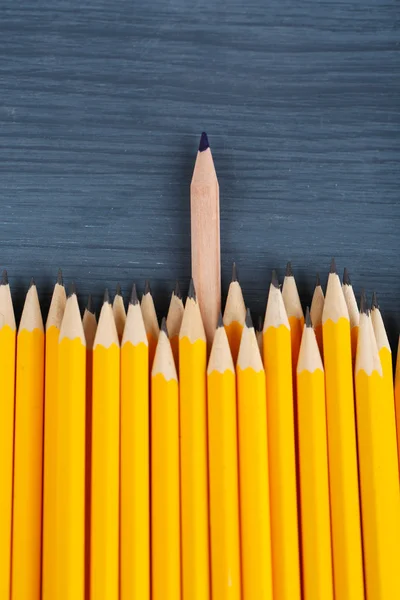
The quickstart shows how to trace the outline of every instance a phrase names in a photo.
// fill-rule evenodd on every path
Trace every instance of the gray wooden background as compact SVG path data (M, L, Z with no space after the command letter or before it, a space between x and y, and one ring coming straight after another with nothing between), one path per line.
M127 297L133 280L143 289L145 277L151 280L160 317L165 312L176 277L186 291L190 274L189 184L201 130L208 132L220 183L223 290L226 294L233 259L238 263L246 301L256 316L264 311L271 268L277 267L282 277L286 261L291 259L305 305L310 299L317 269L325 282L331 256L335 255L339 269L348 266L357 292L377 290L393 344L400 327L400 283L398 266L400 123L399 3L395 0L268 0L169 0L148 2L113 0L39 0L34 2L3 0L0 4L0 268L8 268L18 313L31 276L36 277L45 313L58 267L62 266L66 282L75 279L83 303L90 290L98 303L106 285L113 289L119 280Z

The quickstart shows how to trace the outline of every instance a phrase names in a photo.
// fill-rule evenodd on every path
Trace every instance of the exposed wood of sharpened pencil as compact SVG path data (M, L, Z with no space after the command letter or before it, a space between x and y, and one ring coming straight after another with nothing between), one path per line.
M241 288L237 276L236 264L233 263L232 278L229 288L223 318L225 328L228 338L234 363L236 364L240 343L241 337L246 316L246 309Z
M383 405L387 400L378 350L364 293L361 300L359 329L355 373L357 432L360 481L360 488L366 594L368 598L400 598L400 571L398 567L400 563L400 501L397 454L396 446L387 430L386 410Z
M150 599L150 496L149 492L150 478L149 449L149 393L148 342L141 310L134 284L132 291L121 347L121 517L120 563L121 585L121 600L130 600L131 598Z
M325 298L323 314L323 341L326 393L330 493L335 597L345 600L364 600L364 594L359 495L354 401L350 327L349 314L334 260L332 260Z
M179 369L179 333L184 311L184 307L178 282L176 282L176 286L172 294L166 321L167 329L168 329L170 342L173 353L177 372Z
M269 486L265 374L249 310L248 310L242 334L236 369L237 377L238 427L238 440L240 499L240 517L242 572L242 589L244 598L256 598L260 600L272 600L272 579Z
M92 417L92 482L91 505L91 597L100 600L117 600L119 592L119 539L120 431L120 346L112 308L107 289L106 291L94 342L93 355L93 394Z
M298 438L301 529L303 592L304 600L319 598L326 600L333 599L333 585L329 489L324 372L322 362L308 309L307 308L306 323L304 327L297 368Z
M57 439L58 380L58 346L60 330L66 303L66 294L60 269L54 289L46 324L45 363L45 393L44 416L44 444L43 489L43 523L42 594L43 600L52 600L56 595L56 585L55 552L57 539L56 516L56 509Z
M206 600L210 595L209 558L208 480L207 449L206 363L207 359L207 346L205 333L193 283L191 282L179 336L180 444L181 492L182 595L183 599Z
M121 342L126 320L126 312L120 284L118 284L116 288L116 293L114 297L113 306L113 310L115 322L118 334L119 340Z
M360 317L357 302L351 282L348 270L345 268L344 270L342 288L348 311L349 315L350 323L351 337L352 357L354 362L356 357L359 320Z
M293 273L291 263L288 261L282 291L282 296L286 311L289 320L291 336L292 354L293 384L295 388L296 382L296 370L298 357L304 324L304 316L295 279Z
M14 463L13 529L12 554L12 600L28 599L33 600L40 600L41 594L42 507L43 425L44 369L44 329L36 286L32 279L25 301L18 332L17 341Z
M209 347L211 346L221 306L220 242L219 187L211 151L208 142L207 135L203 133L201 138L191 183L191 240L192 262L192 275L195 285Z
M14 438L15 359L16 341L16 326L10 288L6 271L4 271L0 284L0 373L1 391L0 414L0 547L0 597L8 599L10 595L11 541L12 506L13 470Z
M180 516L179 463L179 396L177 375L171 347L169 342L165 319L163 319L152 370L151 381L151 509L152 600L175 600L181 598Z
M240 600L241 594L240 550L238 479L237 436L236 381L234 367L228 341L221 316L220 316L212 347L207 370L208 431L209 453L209 466L210 538L211 562L212 597L221 600Z
M56 476L56 548L55 555L56 599L61 600L83 600L85 596L85 448L86 342L75 289L71 286L64 313L59 336L58 353L58 390L57 399L58 403L56 428L57 432Z
M142 313L149 344L149 367L151 371L159 335L159 327L152 294L149 282L146 280L145 290L142 297L141 306Z
M322 316L324 304L324 295L320 281L319 275L317 273L316 284L311 304L310 310L310 314L311 320L317 341L320 353L322 359L323 351L322 323Z

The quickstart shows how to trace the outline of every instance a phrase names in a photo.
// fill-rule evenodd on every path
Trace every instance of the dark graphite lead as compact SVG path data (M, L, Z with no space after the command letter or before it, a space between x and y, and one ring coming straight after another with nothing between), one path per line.
M76 294L76 287L74 282L72 281L70 284L68 293L68 297L70 297L75 294Z
M316 276L316 287L320 287L321 285L320 279L320 275L317 271Z
M306 312L306 316L305 321L306 327L312 327L312 323L310 314L310 310L308 306L307 305Z
M374 291L372 295L371 309L379 309L379 305L376 292Z
M274 287L278 289L279 289L279 282L275 268L272 272L272 277L271 282Z
M188 298L193 300L196 301L196 293L193 279L190 280L190 281L188 293Z
M286 266L286 271L285 276L288 277L293 276L293 272L291 262L289 261Z
M130 298L130 304L135 305L139 304L139 300L137 295L136 284L134 283L132 287L132 290Z
M59 268L58 273L57 280L57 284L62 285L63 285L63 277L61 268Z
M121 286L120 283L117 283L116 288L116 295L118 296L122 296Z
M165 333L168 338L168 332L166 322L166 318L164 317L162 318L161 327L161 331Z
M36 285L35 282L34 277L32 277L30 282L29 289L32 287Z
M346 285L351 285L351 282L348 270L345 266L343 274L343 284Z
M360 305L360 313L363 314L369 315L369 309L368 309L366 297L365 290L362 290L361 292Z
M145 286L144 295L149 294L151 294L151 289L149 280L146 280L145 282Z
M178 299L182 299L182 296L178 280L177 280L175 285L174 294Z
M222 312L220 311L217 324L217 328L225 327L224 326L223 321Z
M207 135L204 131L201 135L199 146L199 152L202 152L208 149L209 148L209 144Z
M90 294L89 293L87 303L86 310L91 313L94 314L93 305L92 295Z
M330 268L330 273L332 273L336 274L337 272L335 259L333 256L331 261Z
M2 278L0 284L1 285L8 285L8 276L7 271L8 270L4 269L2 274Z
M105 290L103 302L105 303L109 303L110 305L110 300L109 291L107 287Z
M249 308L247 308L245 322L246 327L249 328L253 328L253 324L251 316L251 313Z
M232 277L231 281L233 282L237 282L238 280L237 269L236 264L237 263L233 262L232 271Z

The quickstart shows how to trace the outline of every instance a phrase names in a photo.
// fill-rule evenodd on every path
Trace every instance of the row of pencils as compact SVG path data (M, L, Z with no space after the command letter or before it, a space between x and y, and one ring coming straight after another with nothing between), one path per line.
M341 283L332 260L325 297L319 279L305 319L290 263L282 287L273 271L263 326L255 330L234 269L224 313L219 320L209 349L193 281L184 305L178 286L173 293L168 315L159 326L149 285L140 302L134 285L127 313L119 288L112 304L106 291L98 322L89 303L82 318L73 284L67 297L60 272L44 328L36 286L31 282L17 332L10 288L5 272L0 287L0 598L16 600L208 600L363 600L394 600L400 597L400 504L398 452L400 448L400 372L394 389L391 351L375 295L370 310L363 293L359 309L347 271Z

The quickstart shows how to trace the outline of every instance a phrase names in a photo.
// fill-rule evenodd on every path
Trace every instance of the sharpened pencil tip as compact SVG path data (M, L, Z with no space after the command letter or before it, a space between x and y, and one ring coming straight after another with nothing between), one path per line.
M188 293L188 298L193 299L195 302L196 300L196 293L193 278L190 281Z
M371 310L378 309L379 309L379 305L376 292L374 291L372 295Z
M274 269L272 272L271 284L276 288L279 289L279 282L276 270Z
M220 311L217 324L217 328L225 327L224 326L223 321L222 312Z
M312 327L312 323L310 314L310 310L308 306L307 306L306 310L306 314L305 321L306 327Z
M289 262L291 261L287 262L285 276L288 277L293 276L293 272L291 262Z
M202 132L199 145L199 152L202 152L208 149L209 148L209 144L208 139L206 132Z
M32 287L36 285L35 282L34 277L32 277L30 282L29 289Z
M120 283L117 283L116 288L116 295L118 296L122 296L122 292Z
M2 278L0 284L1 285L8 285L8 274L6 269L4 269L2 274Z
M132 287L132 289L130 299L130 304L135 305L139 304L139 301L136 288L136 284L134 283Z
M237 282L238 281L237 268L236 264L237 263L233 262L232 269L232 277L231 281L233 282Z
M174 290L174 294L178 299L182 299L182 296L178 280L176 280L175 288Z
M351 281L348 270L345 266L343 274L343 284L346 285L351 285Z
M76 286L74 282L72 281L70 284L68 292L68 298L75 294L76 294Z
M247 308L245 322L246 327L249 328L253 328L253 322L251 317L251 313L249 308Z
M335 274L337 273L335 258L333 256L331 261L330 268L330 273Z
M145 282L145 286L144 295L149 294L151 294L151 289L149 280L146 280Z
M166 318L164 317L162 318L161 327L161 331L165 333L168 338L168 331L166 322Z
M57 278L57 284L62 285L63 285L63 277L61 268L59 268Z
M363 314L369 315L369 308L368 310L366 295L365 290L362 290L361 292L360 305L360 313Z
M320 275L317 271L316 276L316 287L320 287L321 286Z
M263 319L261 315L258 318L258 326L257 328L258 332L262 332L263 330Z
M90 294L89 293L88 298L86 308L87 311L93 314L94 314L93 305L92 295Z
M110 299L109 292L108 288L106 288L104 294L103 302L105 303L109 303L110 305Z

